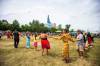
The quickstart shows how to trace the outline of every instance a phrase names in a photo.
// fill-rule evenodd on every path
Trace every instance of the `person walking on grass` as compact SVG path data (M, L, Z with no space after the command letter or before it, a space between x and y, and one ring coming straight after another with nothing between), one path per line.
M46 55L48 55L48 51L50 48L50 44L47 38L48 36L44 31L42 34L41 32L40 39L41 37L41 42L42 52L42 56L43 56L45 51L46 51Z
M81 30L77 30L77 40L76 38L77 42L77 48L78 46L77 50L80 58L83 58L84 52L84 47L85 49L84 45L85 47L84 42L84 38L82 32L81 34Z
M13 34L14 38L14 48L18 48L19 40L19 35L17 30L15 30Z

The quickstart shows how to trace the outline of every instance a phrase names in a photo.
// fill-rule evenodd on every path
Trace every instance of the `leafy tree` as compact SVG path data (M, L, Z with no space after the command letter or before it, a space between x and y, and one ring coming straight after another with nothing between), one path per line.
M57 29L53 27L51 28L51 32L53 32L53 33L57 31Z
M12 26L12 31L16 30L20 31L20 25L18 21L19 20L14 20Z
M71 29L70 32L74 32L74 29Z
M7 20L0 20L1 26L1 30L5 30L3 31L8 30L9 26L9 24Z
M58 26L58 30L62 30L62 25L60 23Z
M25 26L26 25L21 25L21 31L26 31Z
M3 30L3 24L1 20L0 21L0 30Z
M63 25L59 24L57 29L53 27L50 29L47 27L46 27L44 23L40 23L38 20L34 20L31 22L28 23L30 24L21 25L21 27L18 21L19 20L14 20L12 24L8 23L8 21L6 20L0 20L0 30L4 30L2 31L8 30L15 31L13 30L23 31L27 32L25 31L38 32L54 32L58 30L62 30L62 26ZM65 28L69 30L70 26L68 23L65 27L67 27ZM73 31L73 30L72 29L72 31Z
M69 31L70 26L72 25L68 24L66 26L65 24L65 29L67 29Z

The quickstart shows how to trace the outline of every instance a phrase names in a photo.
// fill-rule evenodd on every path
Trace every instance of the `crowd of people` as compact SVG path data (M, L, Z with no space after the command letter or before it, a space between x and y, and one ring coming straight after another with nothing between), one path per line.
M70 62L69 51L69 45L70 47L69 41L73 42L73 43L77 42L76 46L77 44L77 51L78 53L80 58L83 58L84 56L85 50L87 50L90 46L90 48L94 46L93 44L94 42L94 36L90 34L92 33L87 32L89 33L83 32L81 30L77 30L77 35L75 39L72 35L71 37L71 34L67 31L69 30L63 29L59 36L50 36L50 38L57 39L58 40L62 40L63 42L63 48L62 49L63 53L62 51L63 60L67 62L67 63ZM37 33L33 34L31 32L21 33L16 30L13 32L13 33L9 31L6 33L7 37L7 39L14 39L14 48L18 48L20 37L20 36L23 37L23 35L26 36L26 48L30 48L30 44L31 40L30 42L31 36L30 38L31 34L33 36L34 34L34 42L31 44L34 46L35 50L37 50L38 45L37 37L38 35L41 40L41 45L42 51L41 52L43 56L46 51L46 55L50 54L49 53L49 51L48 51L50 48L50 43L48 39L48 35L49 36L46 32L39 33L41 34L35 34Z

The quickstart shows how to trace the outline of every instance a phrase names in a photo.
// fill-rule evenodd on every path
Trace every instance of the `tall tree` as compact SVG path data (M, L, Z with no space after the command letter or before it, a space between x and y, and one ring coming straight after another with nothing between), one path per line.
M14 20L12 26L13 28L12 29L13 31L16 30L20 31L20 24L19 24L18 20Z
M62 30L62 25L60 23L58 26L58 30Z
M53 32L53 33L57 31L57 29L53 27L51 28L51 32Z
M70 24L66 24L65 27L66 30L67 28L68 32L71 25Z
M7 20L1 20L2 24L2 30L8 30L9 27L8 26L9 24Z
M3 23L1 19L0 22L0 30L3 30Z
M74 29L71 29L70 32L74 32Z

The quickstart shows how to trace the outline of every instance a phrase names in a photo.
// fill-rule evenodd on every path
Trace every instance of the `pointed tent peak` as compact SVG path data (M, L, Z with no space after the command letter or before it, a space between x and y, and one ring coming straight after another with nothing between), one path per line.
M51 23L49 16L49 14L47 18L47 23L51 24L49 23Z
M48 18L50 16L48 13Z
M49 15L46 17L49 18Z
M48 14L47 18L50 19Z
M50 15L48 14L47 18L50 19Z
M51 23L49 15L48 14L47 21L48 28L51 28L52 27L52 23Z

